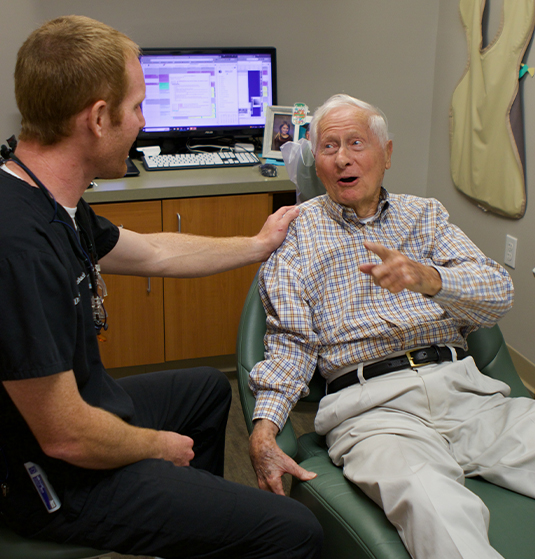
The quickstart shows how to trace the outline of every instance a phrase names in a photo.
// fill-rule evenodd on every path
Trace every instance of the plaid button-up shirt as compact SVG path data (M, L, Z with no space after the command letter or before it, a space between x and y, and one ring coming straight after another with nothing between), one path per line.
M317 366L326 379L344 367L388 356L397 351L435 344L449 344L466 349L466 335L481 326L491 327L512 307L513 285L508 273L498 264L484 255L459 228L449 223L447 210L436 200L406 195L388 194L383 188L377 214L369 221L362 223L354 211L332 201L327 194L300 205L300 214L290 226L286 240L262 267L259 279L260 292L267 315L266 351L265 360L256 365L250 374L250 385L257 399L253 419L267 418L282 428L290 411L299 398L308 393L308 384ZM375 285L370 276L359 271L359 264L381 261L363 246L365 239L399 251L411 259L437 268L442 280L442 289L433 298L407 290L394 294Z

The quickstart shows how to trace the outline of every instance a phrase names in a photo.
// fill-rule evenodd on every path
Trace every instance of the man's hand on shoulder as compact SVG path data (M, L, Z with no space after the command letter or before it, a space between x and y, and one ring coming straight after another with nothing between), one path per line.
M290 222L298 216L299 210L297 206L286 206L281 208L269 216L261 230L255 237L260 247L260 260L263 261L267 260L273 251L279 247L285 239Z
M278 447L275 438L279 428L272 422L266 419L256 421L255 426L250 438L249 450L252 464L257 476L259 488L265 490L281 495L285 495L282 484L282 474L289 473L302 481L307 481L315 478L317 474L306 470L301 467Z
M442 287L442 281L439 273L434 267L415 262L396 250L390 249L378 243L364 242L365 248L374 253L382 260L382 264L363 264L359 266L360 271L371 276L375 284L393 293L398 293L405 289L431 296L436 295Z

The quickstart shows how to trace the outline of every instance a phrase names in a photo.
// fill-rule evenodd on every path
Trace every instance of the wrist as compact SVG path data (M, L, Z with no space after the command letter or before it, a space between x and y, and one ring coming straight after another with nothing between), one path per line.
M436 268L431 265L428 270L428 284L424 294L430 297L435 296L442 288L442 279L440 274Z
M254 262L263 262L267 260L271 254L274 249L270 246L269 246L265 239L263 240L259 233L257 236L251 237L251 251Z
M265 418L254 420L253 434L256 436L275 439L279 432L278 426L272 421Z

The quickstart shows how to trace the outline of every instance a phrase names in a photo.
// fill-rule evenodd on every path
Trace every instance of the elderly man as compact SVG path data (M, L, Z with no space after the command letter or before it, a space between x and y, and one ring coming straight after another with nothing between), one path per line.
M504 269L484 255L456 226L450 224L445 209L437 200L390 194L382 186L383 176L391 164L392 147L384 116L374 107L345 95L335 95L316 111L310 130L317 173L328 193L302 204L299 217L291 224L286 240L264 265L260 278L260 291L267 314L266 358L251 371L250 384L256 395L255 426L249 444L260 487L281 494L281 474L288 472L303 480L314 478L279 450L274 439L296 401L307 392L307 384L317 366L327 381L327 394L320 403L316 419L316 432L325 434L331 458L353 482L382 507L414 559L493 558L501 556L488 544L488 511L480 499L462 485L464 476L479 476L535 498L535 404L532 400L507 398L509 387L480 373L471 358L465 356L467 334L480 327L490 327L512 307L513 285Z
M270 217L258 235L252 237L218 238L166 233L143 235L119 228L94 213L81 197L93 178L123 177L128 151L144 122L140 107L146 91L137 46L125 35L99 22L78 15L52 20L33 32L20 49L15 72L16 99L22 116L22 130L14 153L4 148L0 176L0 279L2 327L0 337L0 511L4 522L25 536L115 550L122 553L166 557L315 559L319 556L322 534L315 517L301 504L223 479L225 429L230 402L230 386L222 373L208 367L160 372L115 381L106 373L100 359L97 336L103 320L99 290L99 272L180 277L204 276L266 259L282 241L297 210L288 207ZM41 476L35 487L29 474Z

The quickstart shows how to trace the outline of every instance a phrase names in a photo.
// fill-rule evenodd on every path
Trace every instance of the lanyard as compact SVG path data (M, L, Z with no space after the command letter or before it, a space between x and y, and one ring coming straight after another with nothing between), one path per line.
M94 324L98 335L102 328L107 331L107 314L104 308L103 301L103 297L106 296L106 289L105 284L100 274L100 268L94 248L89 236L85 231L83 227L78 223L78 231L70 224L62 220L58 216L58 203L53 195L40 180L14 153L12 147L17 144L13 136L8 141L10 147L2 146L1 151L1 155L4 161L11 160L25 171L31 178L49 201L54 210L54 215L50 223L59 223L69 230L68 238L74 252L80 254L87 272L91 293L93 317ZM73 237L75 241L73 245Z

